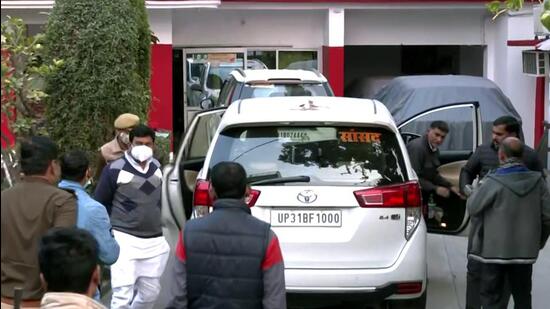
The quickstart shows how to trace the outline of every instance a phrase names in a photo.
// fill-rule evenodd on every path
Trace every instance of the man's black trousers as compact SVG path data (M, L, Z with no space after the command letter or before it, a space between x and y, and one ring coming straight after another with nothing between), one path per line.
M483 267L484 264L476 260L472 259L468 259L467 270L466 302L466 309L481 309L481 297L480 297L482 273ZM500 307L494 307L497 308L506 308L509 302L510 296L510 290L509 285L506 280L503 285L503 293L500 302Z
M506 309L507 306L502 303L503 298L509 299L505 290L505 285L508 284L514 300L515 309L532 309L531 299L532 279L532 264L482 264L481 286L480 293L481 299L481 303L484 309Z

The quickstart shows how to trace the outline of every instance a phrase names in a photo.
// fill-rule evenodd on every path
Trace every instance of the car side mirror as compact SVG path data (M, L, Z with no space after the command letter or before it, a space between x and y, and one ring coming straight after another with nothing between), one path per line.
M203 100L200 103L200 107L203 109L208 109L212 107L213 107L213 103L211 99L208 98Z
M201 85L197 83L194 83L190 85L190 89L194 91L202 91L202 89Z

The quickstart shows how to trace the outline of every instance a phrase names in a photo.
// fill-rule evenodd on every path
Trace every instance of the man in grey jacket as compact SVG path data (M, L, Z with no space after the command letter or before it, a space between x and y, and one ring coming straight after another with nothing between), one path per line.
M521 125L517 119L511 116L503 116L498 118L493 122L492 133L492 140L479 146L463 168L460 175L460 190L467 195L470 195L468 188L478 176L478 181L484 178L487 173L494 170L499 167L498 149L503 140L508 137L520 137ZM481 309L479 290L480 290L481 263L473 259L469 259L468 262L466 301L466 309ZM536 152L525 144L523 147L522 161L527 168L533 171L542 171L542 163L538 160ZM505 284L506 295L502 300L503 305L508 304L510 296L508 284Z
M550 196L547 185L540 172L532 172L522 164L523 144L517 137L507 137L502 143L498 153L501 166L495 172L487 175L485 181L468 199L467 208L472 217L468 253L468 257L482 263L481 288L481 303L484 309L507 308L501 304L504 282L508 280L516 308L531 308L532 264L536 261L539 250L543 248L550 233Z

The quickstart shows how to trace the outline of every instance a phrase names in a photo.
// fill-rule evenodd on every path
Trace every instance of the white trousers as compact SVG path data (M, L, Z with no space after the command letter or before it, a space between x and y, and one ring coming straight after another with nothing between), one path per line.
M164 271L168 259L169 249L168 245L164 237L145 239L135 237L118 231L114 231L114 235L120 247L120 255L116 263L111 266L111 282L113 293L111 303L111 308L116 309L149 309L153 308L160 292L160 278Z

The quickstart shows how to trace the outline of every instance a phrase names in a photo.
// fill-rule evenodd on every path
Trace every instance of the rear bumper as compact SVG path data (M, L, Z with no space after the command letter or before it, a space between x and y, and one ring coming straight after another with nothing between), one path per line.
M422 219L413 236L407 243L393 265L387 268L371 269L285 269L285 277L288 299L294 301L305 298L323 298L330 297L344 299L348 298L361 300L406 299L420 297L426 288L426 225ZM396 284L401 282L422 282L422 291L415 294L396 294Z
M330 291L326 292L317 291L313 292L307 291L287 291L287 301L290 306L303 307L307 308L308 307L332 306L339 305L343 303L360 303L364 304L371 303L377 303L382 301L397 292L397 288L396 284L391 284L384 287L373 288L372 290L357 291L343 290L339 292Z

